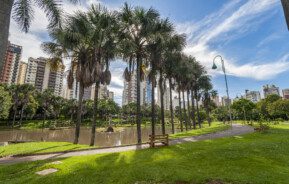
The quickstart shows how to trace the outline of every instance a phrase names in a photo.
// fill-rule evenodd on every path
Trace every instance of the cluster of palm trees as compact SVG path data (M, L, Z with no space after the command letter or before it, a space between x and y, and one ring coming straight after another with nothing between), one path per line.
M155 135L155 88L158 84L161 96L161 119L162 133L165 134L164 100L163 99L165 89L168 81L171 96L171 119L172 129L174 133L174 110L172 106L172 92L174 89L178 91L181 108L181 94L182 92L183 109L180 113L181 130L183 130L183 122L185 122L186 131L192 124L195 129L197 123L201 128L201 123L198 112L198 102L202 96L207 102L210 98L210 91L212 87L209 77L202 66L192 57L187 56L182 53L182 50L186 44L184 35L176 34L172 23L167 19L162 19L157 11L151 8L147 9L139 7L132 7L125 3L122 10L118 12L112 12L99 5L97 6L92 5L87 12L78 12L65 18L65 20L61 26L51 28L49 32L53 42L43 43L42 48L52 57L49 61L52 65L57 66L65 58L69 58L71 62L68 78L68 84L70 88L75 80L79 85L78 110L74 143L77 144L80 132L83 93L85 88L95 84L95 92L91 139L90 145L94 145L97 114L98 94L99 84L109 84L111 79L111 75L109 67L111 62L117 58L122 58L128 65L124 72L124 76L125 80L129 81L133 72L137 73L137 109L136 113L137 133L137 142L141 144L141 127L140 84L147 74L147 76L152 86L152 102L151 106L152 116L152 134ZM191 94L191 100L186 99L193 104L187 103L187 107L185 107L185 92L188 99ZM195 106L196 108L198 122L195 120Z

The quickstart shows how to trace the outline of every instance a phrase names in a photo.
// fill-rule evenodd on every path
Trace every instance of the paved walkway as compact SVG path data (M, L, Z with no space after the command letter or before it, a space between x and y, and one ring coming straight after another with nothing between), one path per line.
M137 150L149 148L149 144L144 144L140 145L134 145L117 147L109 148L98 149L79 151L63 153L52 154L38 155L32 156L14 157L12 156L8 157L0 158L0 164L10 164L23 162L41 160L57 158L71 157L72 156L90 155L106 153L124 152L125 151ZM196 141L212 139L233 136L240 135L253 132L255 130L251 127L245 125L233 124L232 129L227 130L214 133L184 138L174 139L175 140L170 140L170 145L172 145L179 144L187 142L196 142Z

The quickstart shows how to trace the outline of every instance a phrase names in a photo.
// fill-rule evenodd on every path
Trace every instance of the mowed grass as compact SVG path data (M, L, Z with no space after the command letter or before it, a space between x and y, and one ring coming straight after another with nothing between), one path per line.
M28 143L23 143L13 144L6 146L1 146L0 149L0 157L3 157L13 155L33 154L42 153L60 152L63 151L71 151L89 148L93 148L86 145L76 145L71 143L65 142L32 142ZM230 126L220 123L215 122L217 123L212 123L212 125L210 128L206 123L202 129L191 130L186 132L186 131L174 134L175 135L170 135L170 138L179 138L184 137L193 136L210 133L219 131L227 129ZM117 127L116 126L115 131L119 131L124 128L122 127ZM104 127L103 129L99 129L99 131L104 131Z
M81 149L92 148L87 145L79 145L81 144L76 145L68 142L28 142L30 143L25 143L13 144L6 146L0 146L0 157L2 157L12 155L34 154L39 153L46 153L55 152L66 151L79 150Z
M219 122L213 122L210 127L207 123L205 123L203 124L201 129L198 128L198 124L197 126L196 129L185 131L185 128L183 132L179 132L174 134L169 135L169 137L173 139L178 138L180 138L194 136L205 134L212 133L225 130L230 128L230 125Z
M238 184L242 183L251 184L289 184L289 124L274 126L275 127L264 133L258 132L241 136L203 141L153 149L125 152L119 153L72 157L61 159L63 163L58 165L53 165L49 160L10 165L4 165L0 166L0 183L74 183L96 183L103 184L110 183L129 184L142 183L140 184L151 183L185 183L209 183L212 181L218 181L221 183L234 183ZM47 168L57 168L59 172L45 176L39 176L34 173Z

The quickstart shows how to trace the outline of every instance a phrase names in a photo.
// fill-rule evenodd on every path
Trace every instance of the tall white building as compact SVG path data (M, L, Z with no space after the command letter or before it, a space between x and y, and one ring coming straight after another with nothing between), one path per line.
M32 58L29 58L28 61L26 74L25 79L25 83L33 85L37 90L41 92L42 91L49 88L50 89L54 92L54 94L58 96L62 96L64 71L64 65L63 65L59 67L55 70L52 69L47 59L42 57L36 59Z
M228 96L223 96L221 102L223 107L224 106L231 105L232 104L232 100L227 97Z
M246 99L251 101L255 103L256 103L261 100L261 96L259 91L253 91L245 90L245 97Z
M275 94L280 96L279 87L277 87L274 85L267 85L269 84L263 86L264 97L266 98L268 95Z
M289 89L284 89L282 90L283 96L284 99L289 99Z
M214 96L216 97L212 97L212 101L216 104L217 107L221 106L222 104L220 101L220 100L219 96Z
M122 100L122 105L126 105L133 102L137 103L137 79L136 72L133 72L131 76L131 80L127 82L128 81L124 81L124 86ZM140 104L142 105L146 103L146 92L147 84L146 80L145 80L140 83Z

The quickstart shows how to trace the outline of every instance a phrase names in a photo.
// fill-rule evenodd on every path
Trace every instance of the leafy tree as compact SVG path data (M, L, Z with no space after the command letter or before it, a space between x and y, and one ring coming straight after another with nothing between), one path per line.
M236 116L240 119L248 120L249 117L251 120L252 116L251 117L253 110L256 106L252 101L242 98L238 100L233 102L232 107L233 110L235 110L235 116Z
M282 99L278 99L280 100L275 101L269 105L267 109L269 114L271 114L269 115L275 119L278 118L280 118L288 120L289 116L289 101L288 99L284 100Z
M272 94L273 95L269 95L264 99L263 99L257 103L257 109L260 113L261 114L261 118L265 119L269 119L272 118L269 113L268 110L269 106L274 102L282 98L278 95Z
M9 114L9 111L12 105L12 98L9 92L10 91L8 91L2 86L0 86L0 95L1 93L0 98L0 119L4 119L8 118Z
M217 108L213 110L213 117L219 121L223 121L224 122L229 119L229 115L228 108L224 106L220 106L222 107L217 107Z

